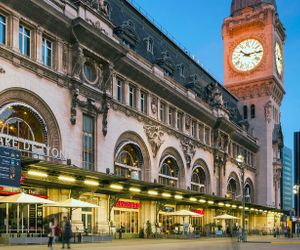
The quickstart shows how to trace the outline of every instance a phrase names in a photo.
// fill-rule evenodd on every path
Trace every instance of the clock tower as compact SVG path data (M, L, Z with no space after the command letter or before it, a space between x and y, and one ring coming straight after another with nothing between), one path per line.
M243 118L243 124L247 124L250 126L244 126L253 137L257 139L260 149L256 156L255 162L257 171L255 183L255 201L260 204L275 207L280 207L280 188L281 166L281 158L280 154L282 143L282 136L280 122L280 107L284 94L284 60L283 60L285 36L285 30L279 18L275 0L232 0L230 17L224 19L222 30L224 45L224 86L239 99L239 108Z

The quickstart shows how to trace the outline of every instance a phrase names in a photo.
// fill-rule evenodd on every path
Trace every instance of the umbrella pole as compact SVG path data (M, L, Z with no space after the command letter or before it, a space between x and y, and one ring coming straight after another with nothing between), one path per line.
M17 233L19 233L19 214L20 210L19 212L20 208L18 203L17 205Z
M21 205L21 228L22 226L21 231L23 234L24 222L24 213L23 209L24 211L24 207L25 206Z
M29 234L29 228L30 224L29 219L30 214L29 211L30 206L28 203L27 210L28 208L27 213L27 231Z
M8 235L9 227L9 205L10 204L6 203L6 232Z
M35 204L35 233L37 233L37 208L38 208L37 204Z

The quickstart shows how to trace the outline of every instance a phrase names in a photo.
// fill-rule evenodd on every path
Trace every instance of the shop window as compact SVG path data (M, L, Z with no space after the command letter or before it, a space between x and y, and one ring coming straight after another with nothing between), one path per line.
M88 170L94 170L94 118L84 114L83 117L83 127L82 146L82 154L83 168L87 169Z
M26 56L30 57L31 53L31 31L23 25L20 25L19 28L19 45L20 53Z
M129 92L128 90L129 96L128 95L129 100L128 100L129 102L129 106L133 108L137 107L136 106L136 90L134 86L130 85L129 86L129 90L128 88Z
M142 153L140 149L137 145L129 143L122 147L117 154L115 160L115 167L114 169L115 175L123 177L128 178L139 180L141 180L141 176L143 163L143 158Z
M140 98L140 111L143 113L147 113L147 94L145 92L141 91Z
M183 114L181 112L177 112L177 129L180 131L184 130L183 129Z
M124 101L123 100L123 91L124 93L123 88L124 84L122 80L118 79L116 81L116 99L120 102Z
M159 183L168 186L176 187L178 186L179 170L176 160L171 156L169 156L164 159L161 165L159 175Z
M248 108L245 104L243 107L243 119L248 119Z
M6 42L6 17L2 15L0 15L0 42L1 44L5 44Z
M120 209L114 208L114 220L116 228L118 229L122 226L124 229L124 233L133 233L137 234L139 231L139 222L138 217L139 219L139 215L138 211L128 210L125 211Z
M42 39L42 63L47 66L50 67L52 66L52 64L53 44L51 41L44 37Z
M255 112L255 106L253 103L250 108L251 118L252 119L254 119L256 115Z
M160 105L160 120L161 122L165 122L166 118L166 105L165 104L161 102Z
M205 193L205 188L206 176L204 171L202 167L198 167L194 169L191 180L191 190L203 193Z

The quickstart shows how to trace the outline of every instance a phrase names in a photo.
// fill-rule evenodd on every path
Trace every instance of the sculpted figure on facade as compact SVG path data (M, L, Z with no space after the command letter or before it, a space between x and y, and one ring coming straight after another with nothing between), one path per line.
M152 95L151 105L151 109L153 114L156 114L157 110L158 103L156 102L158 102L157 97L153 96Z
M152 153L153 151L153 156L156 157L158 151L161 146L164 142L163 138L164 134L161 130L161 128L160 126L150 125L144 125L144 129L151 147Z
M194 143L191 139L190 139L185 138L181 140L181 147L182 147L186 162L188 167L190 167L192 159L194 156L196 151L196 147Z
M270 123L272 118L272 102L270 101L268 101L264 107L265 117L265 118L268 123Z
M223 96L217 84L218 83L213 83L209 85L208 91L210 92L209 95L209 103L214 107L223 107L224 105Z
M186 115L185 121L185 125L186 129L189 129L191 124L191 116L187 115Z
M80 78L82 72L83 64L85 63L85 59L84 55L83 50L79 45L80 44L76 44L74 49L73 52L73 63L72 76L77 79L81 79Z

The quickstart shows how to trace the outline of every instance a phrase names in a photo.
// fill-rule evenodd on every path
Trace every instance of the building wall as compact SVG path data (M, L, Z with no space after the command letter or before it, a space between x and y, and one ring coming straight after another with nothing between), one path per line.
M292 208L293 192L293 181L292 174L293 170L292 161L292 150L286 147L284 147L282 153L283 158L283 163L282 182L282 209L287 210L293 209Z

